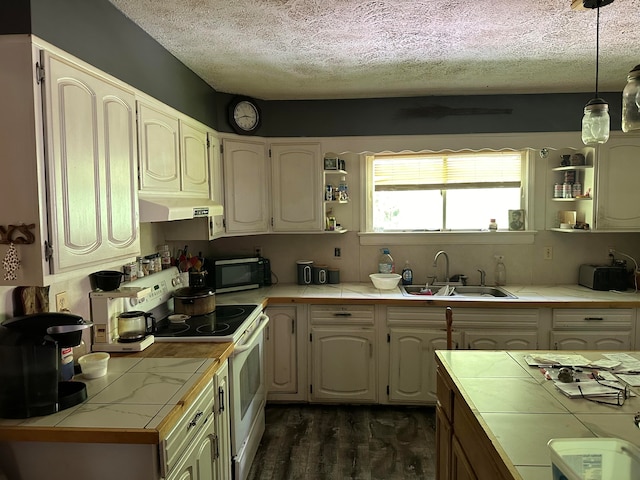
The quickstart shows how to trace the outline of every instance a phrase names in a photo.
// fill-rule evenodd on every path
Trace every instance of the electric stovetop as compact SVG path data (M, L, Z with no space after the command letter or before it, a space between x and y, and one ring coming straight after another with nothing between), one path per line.
M170 338L202 338L204 341L208 337L212 340L219 337L219 341L223 341L223 337L231 337L240 329L245 321L250 318L258 305L253 304L251 305L217 305L215 311L205 315L191 316L182 321L170 320L171 315L157 322L156 330L153 334L157 341Z

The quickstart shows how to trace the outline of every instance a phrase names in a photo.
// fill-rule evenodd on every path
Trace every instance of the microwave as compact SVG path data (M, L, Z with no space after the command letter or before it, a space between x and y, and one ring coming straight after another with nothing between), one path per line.
M236 292L246 290L258 288L271 285L271 274L270 261L266 258L252 256L254 257L238 257L216 258L209 261L209 265L213 265L213 272L209 271L207 279L209 286L214 288L216 293Z

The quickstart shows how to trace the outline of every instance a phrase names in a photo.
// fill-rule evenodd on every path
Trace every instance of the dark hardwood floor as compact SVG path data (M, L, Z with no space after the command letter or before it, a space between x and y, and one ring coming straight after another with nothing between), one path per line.
M270 405L266 409L266 430L249 474L249 480L309 479L313 480L354 479L370 480L421 479L431 480L435 479L435 409L431 407L411 407L323 405Z

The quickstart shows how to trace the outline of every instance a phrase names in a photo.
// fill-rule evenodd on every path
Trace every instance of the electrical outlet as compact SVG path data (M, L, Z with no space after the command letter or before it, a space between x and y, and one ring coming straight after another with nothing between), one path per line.
M550 246L546 246L545 248L544 246L544 251L543 258L546 260L552 260L553 258L553 248Z
M337 257L341 257L341 248L337 247L335 247L334 250L334 256Z
M59 312L69 311L69 305L67 293L68 292L64 291L59 293L55 295L56 303L56 311Z

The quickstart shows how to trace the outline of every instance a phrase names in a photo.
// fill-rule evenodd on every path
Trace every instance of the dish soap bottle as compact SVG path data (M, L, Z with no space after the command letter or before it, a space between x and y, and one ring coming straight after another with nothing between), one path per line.
M388 248L384 248L380 251L382 252L379 258L378 272L387 274L391 273L395 273L395 267L393 259L390 254Z
M506 268L503 262L505 256L501 255L495 255L495 258L497 261L495 268L495 282L496 286L504 286L506 283Z
M413 274L412 270L410 267L409 261L407 260L404 267L402 271L402 284L405 285L410 285L412 284Z

